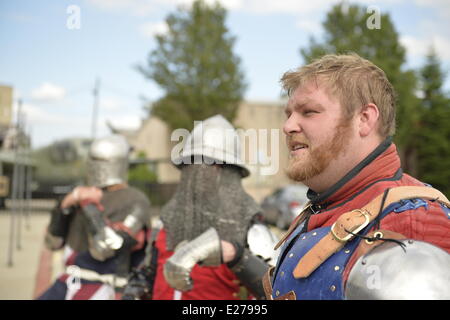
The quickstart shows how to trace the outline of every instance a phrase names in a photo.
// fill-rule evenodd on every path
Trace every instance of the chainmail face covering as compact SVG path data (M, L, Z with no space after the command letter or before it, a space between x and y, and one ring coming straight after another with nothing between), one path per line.
M244 190L241 183L241 176L238 170L231 166L218 167L213 165L199 164L193 164L182 167L181 180L173 197L161 210L161 219L167 232L167 250L173 250L177 244L184 240L190 241L205 231L210 227L214 227L218 232L221 239L229 241L234 240L244 245L250 222L253 216L260 211L260 207Z

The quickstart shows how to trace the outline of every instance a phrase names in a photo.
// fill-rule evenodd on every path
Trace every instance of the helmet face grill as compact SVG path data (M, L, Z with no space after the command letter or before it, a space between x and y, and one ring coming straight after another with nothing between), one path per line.
M128 166L128 160L129 146L124 137L118 135L114 135L109 137L96 140L91 146L87 163L87 181L88 185L99 187L101 188L116 184L127 182Z
M87 166L87 181L88 185L97 187L101 188L112 185L127 182L128 164L127 159L100 160L94 159L89 159Z

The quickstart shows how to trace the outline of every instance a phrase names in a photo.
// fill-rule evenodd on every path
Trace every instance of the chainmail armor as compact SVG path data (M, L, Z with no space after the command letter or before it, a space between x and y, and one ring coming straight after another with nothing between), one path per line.
M161 210L161 219L167 232L167 250L172 250L183 240L189 241L200 235L210 227L215 227L221 239L231 242L236 241L245 246L247 232L253 217L262 210L259 206L244 190L241 183L241 173L233 166L226 166L221 167L203 164L184 165L181 174L181 180L173 197Z

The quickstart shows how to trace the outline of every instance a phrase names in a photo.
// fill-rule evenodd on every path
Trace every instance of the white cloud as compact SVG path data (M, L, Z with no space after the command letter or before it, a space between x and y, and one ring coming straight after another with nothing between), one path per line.
M50 83L49 82L45 82L31 92L31 96L34 100L43 101L48 101L46 102L61 100L65 97L66 91L64 88Z
M208 4L214 4L215 2L219 2L222 6L230 10L237 10L242 8L246 1L247 0L203 0ZM154 4L158 4L161 6L171 6L169 7L178 6L184 6L189 5L189 6L196 0L154 0Z
M156 22L158 23L152 22L149 22L142 24L139 28L140 33L145 37L148 38L153 38L156 34L160 34L162 35L167 33L168 31L168 27L166 23L164 22Z
M22 106L22 112L25 116L27 123L33 126L38 125L52 126L55 125L73 125L77 122L73 117L63 116L53 113L47 112L42 108L33 104L25 103ZM17 104L15 104L14 109L17 110Z
M317 20L310 18L301 18L297 20L296 27L297 27L302 30L311 33L317 33L321 31L322 27L321 23L317 18Z
M100 108L109 111L114 111L119 110L125 107L126 107L125 103L120 99L113 97L101 97L100 100Z
M139 16L144 16L149 14L155 11L155 1L149 0L85 0L90 4L104 10L120 12L127 11L134 15Z
M435 9L438 14L447 19L450 19L450 4L448 0L416 0L414 1L418 6L422 6Z
M299 14L308 14L314 12L318 12L329 9L332 5L343 2L340 0L315 0L311 1L289 0L238 0L228 1L224 0L220 2L227 8L233 10L233 9L245 11L253 13L261 13L265 14L274 13ZM357 3L368 6L373 5L374 1L372 0L354 0L350 3ZM377 4L401 2L403 0L377 0Z
M139 116L130 115L126 114L122 114L122 115L109 116L105 118L107 122L111 123L112 124L114 128L126 130L134 130L139 128L141 124L141 120Z
M430 35L426 37L415 37L410 35L400 36L400 42L406 47L408 56L412 59L422 58L425 57L432 45L434 47L438 55L441 60L450 61L450 40L440 35Z
M62 138L80 136L89 137L91 133L91 121L86 121L86 117L81 116L65 115L55 112L49 112L42 107L28 103L23 103L22 108L22 112L25 122L25 131L32 134L32 148L38 148L47 145L54 141L62 139ZM13 106L16 114L18 106L17 101Z

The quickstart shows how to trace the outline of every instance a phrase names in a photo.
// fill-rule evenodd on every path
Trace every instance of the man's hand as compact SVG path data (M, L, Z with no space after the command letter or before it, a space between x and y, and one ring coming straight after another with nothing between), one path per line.
M96 204L100 211L104 209L101 207L100 202L102 198L103 194L102 190L96 187L88 186L77 186L73 191L66 195L61 204L61 209L69 208L69 207L82 204L87 202Z
M227 241L223 240L221 240L222 255L222 259L223 263L227 263L232 261L235 258L236 254L236 250L235 246L231 243Z

